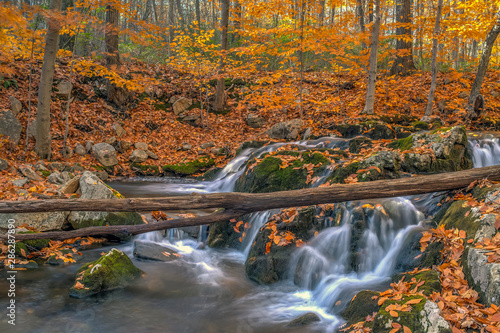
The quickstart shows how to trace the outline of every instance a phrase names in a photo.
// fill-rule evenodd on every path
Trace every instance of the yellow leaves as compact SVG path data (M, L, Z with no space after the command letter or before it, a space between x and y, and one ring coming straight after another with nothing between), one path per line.
M79 289L83 289L84 287L84 285L78 281L77 281L74 286L74 288Z

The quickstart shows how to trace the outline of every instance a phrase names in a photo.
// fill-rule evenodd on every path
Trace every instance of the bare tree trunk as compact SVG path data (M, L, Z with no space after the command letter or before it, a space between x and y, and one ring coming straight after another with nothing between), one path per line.
M325 0L320 0L319 3L320 9L319 7L318 20L318 26L321 27L323 26L325 18Z
M108 68L116 69L120 66L119 45L119 17L120 15L118 9L110 5L106 5L106 32L105 36L106 52L106 61ZM107 100L114 103L119 107L125 106L128 100L129 94L126 88L122 87L118 87L114 84L108 81L107 88Z
M36 127L37 131L36 136L36 141L35 152L43 159L51 159L51 136L50 132L51 114L50 110L51 100L51 93L55 68L55 64L59 43L59 37L60 23L54 19L50 19L48 23L45 50L40 80L38 96ZM56 13L60 12L62 7L62 0L51 0L51 10Z
M224 108L225 98L225 79L223 75L224 73L225 62L224 59L226 55L228 43L228 32L229 12L230 0L222 0L221 15L221 54L218 73L219 77L217 83L217 87L215 99L215 109L220 112L222 112Z
M232 35L232 45L233 45L239 41L239 31L241 28L242 12L242 8L241 3L239 0L235 0L237 1L234 1L235 16L236 16L233 20L234 30L235 30L233 34Z
M364 12L364 0L356 0L356 15L358 18L359 25L361 33L365 31Z
M377 67L378 51L380 28L381 19L380 0L374 0L373 3L374 21L372 33L371 48L370 52L369 65L369 70L368 83L365 106L362 112L364 114L374 114L375 91L376 85Z
M440 32L440 24L442 8L443 4L443 0L438 0L438 4L435 23L432 53L432 59L431 63L432 71L432 75L431 86L428 97L428 101L423 120L426 117L430 117L432 110L434 95L436 89L437 81L437 64L438 42L438 36Z
M170 58L173 54L172 46L169 44L173 43L175 37L174 22L174 1L176 0L169 0L168 7L169 5L168 11L168 15L169 35L169 42L168 55Z
M197 23L198 21L198 25L201 29L201 13L200 4L200 0L195 0L195 4L196 18Z
M185 21L186 23L182 7L180 0L176 0L176 1L180 24L181 29L184 29Z
M480 94L481 87L489 64L492 51L492 49L497 38L500 33L500 10L496 16L496 20L495 24L492 28L488 33L482 47L481 57L479 63L476 76L472 86L468 104L469 113L472 119L477 118L483 106L478 104L483 100Z
M303 49L304 43L304 24L305 8L306 4L304 0L302 0L300 15L300 59L299 57L300 65L300 71L299 94L299 107L300 119L303 119L303 92L304 70L304 47Z
M412 0L397 0L396 5L396 20L397 24L396 33L397 37L396 46L397 56L390 71L390 75L408 75L411 71L415 70L413 59L412 44L413 37L411 28L412 6L411 7Z

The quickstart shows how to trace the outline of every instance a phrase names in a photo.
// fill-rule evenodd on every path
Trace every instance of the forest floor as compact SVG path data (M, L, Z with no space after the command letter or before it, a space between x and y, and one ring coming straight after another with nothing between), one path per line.
M192 97L194 103L200 102L200 79L188 73L183 73L164 66L134 63L123 66L132 80L147 82L146 92L133 94L131 102L121 108L106 101L104 78L79 73L73 74L74 89L72 93L75 97L69 107L69 123L68 146L74 149L77 142L85 146L87 141L102 142L117 135L111 126L119 122L126 131L125 136L117 140L147 143L151 151L158 156L157 160L148 159L147 164L159 166L191 161L202 156L213 158L217 166L223 166L242 142L252 140L268 140L266 130L276 123L301 117L297 101L299 95L297 76L292 73L277 75L270 72L262 72L253 76L228 82L225 114L208 113L208 126L194 126L178 120L169 101L172 96ZM304 128L311 127L313 137L336 134L327 128L331 123L355 123L368 120L377 120L402 114L420 119L424 113L430 81L430 73L418 73L405 77L380 77L377 84L376 103L376 115L370 116L361 115L365 99L366 77L358 75L307 72L303 86L303 114ZM15 147L3 139L0 157L8 162L11 167L0 173L0 199L20 198L10 180L20 176L16 169L25 164L34 165L39 159L34 151L35 141L31 137L26 144L26 131L28 120L30 65L25 61L17 61L11 65L12 74L4 80L0 92L0 110L10 109L10 96L14 97L21 101L23 108L17 117L23 126L20 143ZM464 107L475 73L450 71L439 75L433 116L440 117L446 125L463 124ZM82 156L75 154L70 158L63 158L61 153L65 128L66 98L58 98L54 88L51 108L52 160L72 165L78 164L89 170L99 169L97 160L91 155ZM479 122L466 124L468 129L499 128L495 120L500 117L500 72L489 72L484 82L482 92L485 97L485 109ZM36 119L37 90L42 64L37 62L33 67L30 120ZM56 193L57 186L42 181L28 184L29 193L25 198L36 199L35 193L50 195ZM54 81L54 87L62 80L68 80L70 71L69 60L64 58L57 63ZM129 154L118 154L119 166L111 176L134 176L133 171L129 167ZM250 113L266 118L266 123L260 128L252 128L244 121ZM227 152L223 157L209 149L202 149L199 145L209 142ZM181 149L185 142L193 147L188 150ZM199 114L201 109L195 108L188 112ZM209 80L204 80L205 85L209 87ZM212 84L211 93L215 91Z

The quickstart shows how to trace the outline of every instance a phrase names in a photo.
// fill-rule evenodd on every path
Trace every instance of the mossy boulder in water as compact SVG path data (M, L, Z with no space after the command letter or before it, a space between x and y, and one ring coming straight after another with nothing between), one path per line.
M80 212L76 211L70 213L68 217L68 221L74 229L96 226L117 225L128 225L143 224L144 222L139 214L135 212L119 212L115 213L111 212ZM124 197L118 192L114 190L101 181L97 176L90 172L86 171L82 175L80 179L80 188L82 192L80 199L120 199Z
M308 172L305 165L310 164L314 165L312 177L319 176L330 162L325 156L318 152L310 151L305 152L293 151L282 151L272 156L268 156L254 166L247 169L247 172L238 179L236 185L236 191L240 192L259 193L290 190L305 188L307 186ZM296 157L285 167L281 167L286 163L286 159L291 156Z
M107 291L125 287L144 273L139 268L135 267L131 260L121 251L116 249L112 249L96 261L89 263L83 266L77 271L75 284L71 288L69 292L71 297L81 298Z
M315 313L309 312L295 319L288 324L287 327L301 327L306 326L312 324L316 322L320 322L322 320Z
M189 176L206 171L215 165L215 161L210 158L201 158L185 163L181 163L169 165L164 165L163 169L165 173L170 173L179 176Z

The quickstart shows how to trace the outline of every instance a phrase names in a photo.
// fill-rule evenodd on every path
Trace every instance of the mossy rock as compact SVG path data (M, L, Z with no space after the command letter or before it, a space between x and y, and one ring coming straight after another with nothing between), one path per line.
M36 250L40 250L49 246L50 244L50 239L36 239L32 240L27 240L21 241L30 248ZM25 232L19 232L19 234L29 234L36 233L38 232L32 231L27 231Z
M400 273L392 275L392 281L396 282L400 281L404 276L404 282L410 282L414 277L416 281L425 281L424 284L419 287L417 291L422 291L424 295L429 296L433 294L433 292L441 292L442 286L440 280L440 275L438 271L431 269L417 273L413 274L409 273Z
M161 175L161 171L159 167L154 165L148 165L137 163L131 163L130 166L131 170L140 175L147 176L157 176Z
M236 155L238 155L243 151L247 149L253 149L260 148L270 143L272 141L246 141L241 144L237 150Z
M464 230L468 238L474 238L477 232L481 225L479 221L477 216L471 211L472 207L463 207L463 204L467 201L454 201L444 213L439 215L443 217L438 221L437 219L436 222L440 225L444 225L445 229L449 229L456 228L460 230ZM467 216L465 215L469 212Z
M350 140L349 143L349 150L351 153L358 154L361 150L363 148L368 148L372 147L372 142L370 139L360 136L362 137L357 137Z
M103 226L126 225L133 225L144 224L144 222L141 215L135 212L108 212L102 214L99 218L81 219L73 223L70 222L73 228L76 229L98 226Z
M409 136L407 137L402 139L396 140L392 142L387 145L388 148L397 149L398 149L401 151L403 151L411 149L413 145L413 136Z
M357 293L355 297L351 301L345 310L341 312L341 317L345 319L348 322L343 326L348 327L358 322L365 321L366 316L370 316L379 311L380 306L378 306L378 299L373 299L374 296L379 296L378 292L368 290L364 290Z
M22 242L16 242L15 247L15 253L17 256L26 257L30 254L30 250L28 249L27 245Z
M428 130L429 128L429 124L426 122L421 121L417 121L413 123L412 122L412 127L413 127L418 131L424 130Z
M51 172L47 170L41 170L40 172L44 178L48 178L46 177L50 176Z
M316 322L320 322L322 320L315 313L309 312L295 319L288 324L287 327L302 327L307 326Z
M375 140L386 139L394 139L396 138L396 134L392 128L385 124L377 123L371 124L373 123L367 123L366 127L370 129L366 132L367 136Z
M427 300L424 296L416 295L412 296L404 295L400 301L388 300L381 306L372 323L371 322L373 332L387 332L392 328L391 323L395 322L401 325L409 328L413 332L427 332L422 328L420 312L422 311ZM396 311L398 313L398 317L394 318L385 310L388 305L395 304L404 304L409 301L416 299L420 299L419 303L412 305L412 310L408 312Z
M305 188L308 174L308 171L303 166L310 163L315 165L313 177L319 175L325 168L329 164L329 160L319 153L312 151L305 152L291 151L284 151L272 156L267 156L259 163L245 174L244 174L237 180L235 189L237 192L260 193L291 190ZM280 156L287 155L296 156L301 155L301 159L298 159L292 162L291 165L285 168L280 168L282 161Z
M338 131L342 137L349 138L358 136L362 134L363 132L363 126L359 124L342 124L334 127L332 128Z
M188 176L199 173L205 171L209 169L215 165L215 161L212 159L204 158L200 158L186 163L182 163L170 165L165 165L163 168L164 172L174 174L180 176Z
M214 167L206 172L202 175L197 177L197 180L202 181L211 181L216 179L222 169L223 168L218 167Z
M83 266L77 271L75 284L71 288L69 292L70 297L81 298L107 291L125 287L144 273L139 268L135 267L131 260L121 250L113 249L97 260Z
M359 162L354 162L347 165L340 166L335 169L330 175L327 179L327 182L334 183L345 183L345 179L349 177L350 175L354 174L358 171L359 167Z
M266 228L265 224L259 231L245 263L245 270L248 278L260 284L272 284L282 280L285 278L289 269L289 261L293 252L297 248L294 242L284 246L279 246L272 242L270 252L266 254L266 244L268 243L271 230ZM300 239L303 241L307 241L313 237L315 232L321 230L324 226L315 217L316 208L312 206L300 210L298 214L291 223L280 223L277 227L278 232L285 231L289 231L295 235L296 239Z

